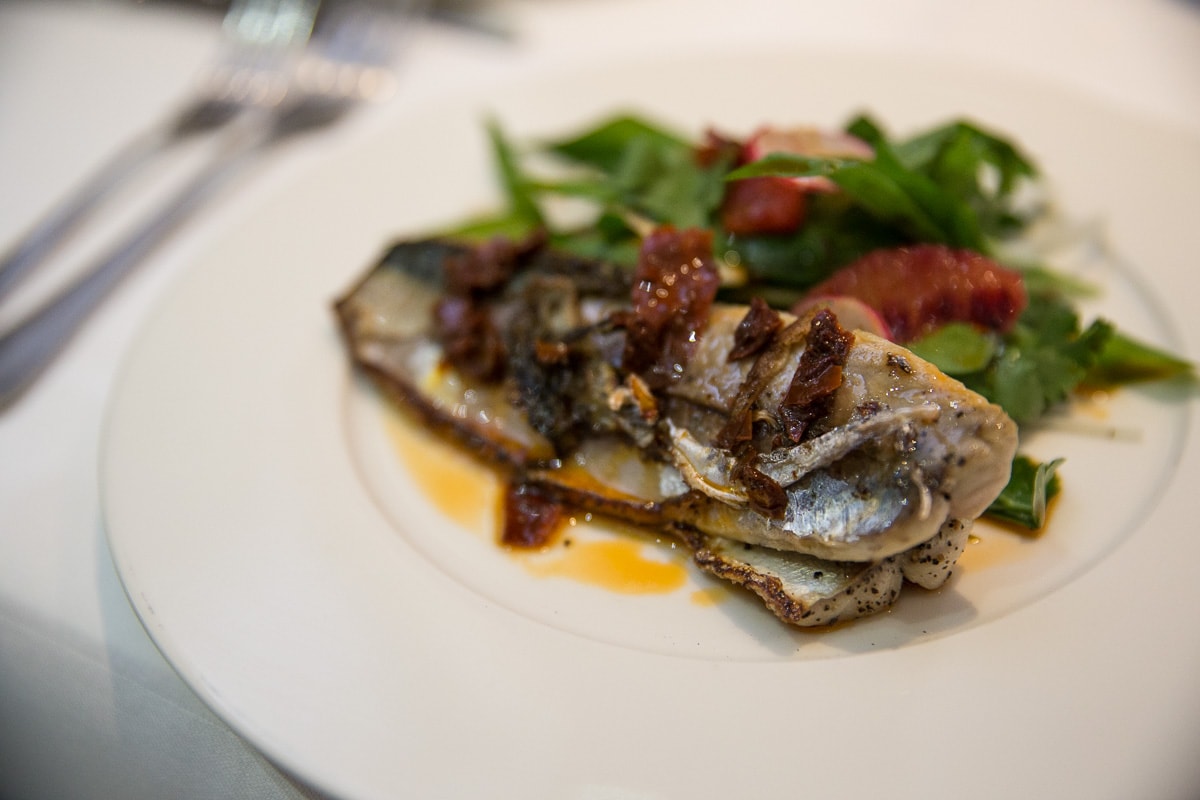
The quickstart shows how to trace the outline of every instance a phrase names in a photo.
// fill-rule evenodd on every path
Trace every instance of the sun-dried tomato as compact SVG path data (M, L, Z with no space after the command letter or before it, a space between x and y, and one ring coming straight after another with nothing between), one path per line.
M740 141L720 133L713 129L709 129L705 133L703 142L698 146L695 152L695 159L697 164L702 167L710 167L724 163L732 167L740 166L745 163L745 144Z
M807 208L805 193L795 182L787 178L772 176L765 176L732 181L727 184L720 211L721 223L727 232L737 235L782 234L794 232L803 224Z
M625 317L626 338L622 361L624 368L638 374L653 388L660 388L681 375L699 336L706 326L719 283L719 278L712 255L712 233L703 229L676 230L668 225L649 234L642 243L632 291L632 314Z
M518 241L502 236L497 236L468 249L448 255L442 264L446 293L462 295L493 292L503 287L529 255L545 244L545 232L538 231Z
M526 549L542 547L549 543L560 529L565 519L565 511L561 504L534 485L518 482L508 485L504 498L501 540L504 545Z
M756 359L729 405L727 421L715 436L714 443L719 447L734 450L754 438L754 408L759 399L789 359L793 350L806 340L808 328L802 321L796 320L777 332Z
M785 396L779 407L779 416L787 436L793 442L801 441L810 425L827 414L834 394L841 385L843 377L843 368L854 340L853 334L841 328L835 315L827 308L815 313L808 332L807 342Z
M433 313L434 333L442 348L445 360L460 371L485 382L496 382L504 376L506 361L506 352L501 335L483 304L471 297L451 296L441 297L434 306Z
M752 508L770 518L782 519L786 511L788 500L787 492L781 484L755 467L753 461L757 454L753 447L745 447L741 456L736 461L732 474L732 478L742 484L745 489Z
M502 336L491 316L487 298L498 293L546 242L545 231L536 231L523 239L515 240L500 235L473 247L453 249L440 261L445 293L433 307L433 329L447 362L465 374L486 382L498 382L506 373L507 353Z
M757 354L765 348L783 325L783 321L778 312L771 308L761 297L756 296L751 299L749 309L734 331L734 343L727 357L730 362Z

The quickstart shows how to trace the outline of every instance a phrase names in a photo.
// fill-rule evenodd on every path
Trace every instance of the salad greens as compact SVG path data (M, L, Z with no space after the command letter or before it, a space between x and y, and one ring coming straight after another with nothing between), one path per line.
M731 278L722 289L725 299L743 301L756 294L776 306L787 307L807 289L866 253L884 247L930 243L971 250L996 258L1002 242L1020 235L1046 209L1023 205L1022 189L1037 181L1038 169L1013 143L966 120L956 120L905 139L889 137L875 120L863 115L850 120L844 131L870 146L873 158L770 153L741 164L743 151L721 139L700 143L642 116L624 115L612 117L578 135L534 145L531 152L519 151L494 120L486 128L507 204L500 213L468 222L448 233L466 237L519 236L543 229L553 246L628 266L635 265L641 236L655 225L711 229L716 257ZM905 346L1002 407L1021 425L1033 424L1083 386L1107 387L1138 381L1196 377L1192 364L1125 335L1100 318L1084 325L1071 302L1087 287L1042 265L1006 265L1020 270L1029 302L1011 330L1001 333L954 321ZM839 191L807 193L803 224L789 233L733 234L722 227L721 206L731 181L762 177L826 180ZM1034 530L1043 525L1047 501L1059 491L1058 460L1039 464L1020 454L1014 461L1011 481L987 514ZM550 213L554 197L586 202L594 213L582 224L554 222ZM550 156L558 162L553 177L537 176L525 156Z
M1061 481L1055 472L1063 459L1057 459L1042 463L1038 463L1024 456L1019 455L1014 458L1009 484L988 509L987 516L1034 530L1040 529L1045 522L1048 502L1061 490Z
M827 176L873 219L895 230L910 242L934 242L989 253L987 236L1007 233L1024 221L1011 204L1019 179L1035 177L1034 166L1008 143L965 122L955 122L894 146L872 119L859 116L845 129L871 146L875 154L873 160L819 158L775 153L732 172L730 179L772 175L794 177ZM995 173L994 187L987 187L985 167Z

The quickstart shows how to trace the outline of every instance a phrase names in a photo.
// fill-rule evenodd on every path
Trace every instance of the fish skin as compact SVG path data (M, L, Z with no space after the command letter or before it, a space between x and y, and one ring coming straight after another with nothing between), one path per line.
M751 546L725 539L692 532L682 535L693 549L695 562L706 572L739 585L758 595L766 607L784 622L803 627L829 626L877 613L891 606L900 594L906 580L929 590L940 588L950 578L954 564L966 546L971 528L970 521L948 520L932 539L906 552L879 562L834 562L804 555Z
M833 625L877 613L891 606L901 593L904 577L899 563L894 557L878 562L833 562L801 554L745 545L731 540L694 533L689 536L695 562L705 571L719 578L730 581L756 594L780 620L801 627L817 627Z
M709 446L755 359L730 363L726 357L744 308L716 305L690 360L652 409L636 403L627 383L614 391L611 369L597 363L580 391L591 396L583 424L596 434L560 440L537 428L512 402L512 387L477 385L443 363L431 331L431 310L442 290L437 264L459 245L434 241L400 243L334 303L343 338L353 361L391 398L489 460L543 487L567 504L672 531L689 547L702 570L750 589L780 618L796 626L826 625L880 611L895 600L905 579L931 589L945 582L963 546L971 523L1005 485L1016 442L1016 426L998 409L903 348L857 330L829 413L799 447L829 452L797 458L794 476L776 453L761 457L766 467L786 472L788 504L784 520L771 520L736 499L739 487L728 486L730 498L717 499L695 490L668 455L672 426L692 437L701 449ZM579 314L566 313L551 325L561 328L566 320L596 327L619 302L608 278L592 273L578 284ZM782 399L802 346L777 366L757 403L763 409L775 408ZM597 359L615 350L612 331L595 327ZM558 262L549 271L559 278L589 265ZM898 424L871 429L873 414L892 414ZM869 442L840 441L857 430L872 430ZM607 391L610 402L599 406L593 401Z
M402 241L388 248L374 266L337 298L333 305L344 343L354 362L390 399L420 416L425 423L449 435L487 459L511 467L554 457L554 448L507 399L506 389L476 383L446 367L431 328L433 308L443 292L442 263L447 257L464 251L464 245L442 240Z
M967 547L974 520L949 519L932 538L895 557L906 580L930 590L939 588L948 580L955 564Z

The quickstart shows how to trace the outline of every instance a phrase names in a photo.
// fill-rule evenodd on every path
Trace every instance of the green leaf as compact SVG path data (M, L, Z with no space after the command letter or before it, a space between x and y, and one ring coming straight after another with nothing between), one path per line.
M996 337L965 323L953 322L942 326L930 334L906 345L915 354L930 362L949 375L956 376L977 372L988 366L997 351Z
M1047 504L1061 489L1061 482L1056 472L1064 459L1056 459L1049 462L1038 463L1025 456L1017 456L1013 461L1009 482L985 513L989 517L1019 525L1032 530L1039 530L1045 524Z
M645 142L660 148L690 151L691 147L687 140L662 126L635 115L623 115L609 119L570 139L547 143L545 149L576 162L590 166L608 174L615 173L627 156L627 152L634 142Z
M523 221L531 227L544 226L545 222L536 200L536 193L529 178L521 170L517 154L500 127L498 121L492 119L487 122L486 129L491 147L494 161L497 168L502 189L507 199L508 213L513 219Z
M535 189L594 201L610 212L630 211L658 223L686 227L707 227L712 225L714 212L720 205L724 190L723 176L731 165L727 160L702 167L697 161L693 145L673 132L639 117L626 115L610 119L572 138L546 144L544 149L589 170L590 174L555 183L536 184Z
M632 268L636 264L640 247L640 238L621 215L606 212L601 214L594 223L577 230L560 232L551 235L551 244L555 247L582 257L597 259Z
M1047 398L1047 392L1041 381L1041 363L1033 355L1011 346L1006 348L990 368L989 381L987 387L978 387L981 393L1002 407L1013 419L1022 424L1042 417L1050 404Z
M1029 305L1012 332L1004 336L998 355L984 371L960 377L968 386L999 405L1020 424L1035 421L1051 408L1065 400L1085 378L1113 332L1112 326L1104 320L1097 320L1081 331L1077 313L1063 298L1052 296L1031 296Z
M690 149L682 150L673 146L665 146L659 139L639 138L631 141L612 176L622 202L634 210L661 223L685 227L701 227L711 225L713 212L719 207L724 190L723 173L726 166L702 167L696 162Z
M616 189L611 180L601 176L577 178L557 181L531 181L527 184L531 190L538 193L555 194L594 202L600 204L609 204L619 201Z
M913 241L942 243L984 251L987 246L974 211L969 204L929 177L904 165L877 128L863 119L851 127L851 132L867 140L876 149L873 160L810 157L774 154L730 173L727 179L773 175L785 177L826 176L850 196L856 204L878 220L890 225Z
M760 159L732 170L725 175L725 181L738 180L748 178L773 176L794 178L801 177L828 177L845 167L862 162L856 159L815 157L781 153L771 153Z
M947 153L971 153L977 165L990 164L998 171L997 193L1010 193L1021 178L1031 178L1039 174L1035 164L1009 140L966 120L955 120L913 137L894 146L896 153L907 166L931 174L946 167L938 163L947 159Z
M846 124L846 131L867 143L874 149L888 145L887 137L881 125L869 115L859 115Z
M499 236L517 240L525 238L537 229L538 225L530 222L525 216L505 212L500 214L472 218L441 232L443 236L477 242L481 242Z
M850 164L835 171L830 177L862 207L876 218L900 229L916 241L942 242L949 244L967 244L953 241L954 234L943 226L935 216L930 214L926 206L931 192L914 186L918 176L899 172L893 165L876 161Z
M1009 141L965 120L957 120L896 144L894 151L903 164L919 173L927 176L954 196L971 207L982 230L989 235L1001 237L1020 229L1027 222L1015 206L1015 191L1021 181L1036 178L1037 170L1032 161Z
M981 252L986 252L987 246L974 211L965 198L956 196L953 192L953 186L943 186L933 177L906 167L887 143L882 141L875 144L875 159L870 163L883 172L914 201L924 214L937 226L940 238L929 237L928 241L939 241L952 246L968 248ZM842 183L834 176L836 182Z
M1087 298L1096 297L1100 290L1094 285L1076 276L1070 275L1038 265L1024 265L1019 268L1026 291L1031 296L1057 296L1063 298ZM1012 266L1010 261L1007 265Z
M1136 382L1165 380L1182 377L1196 378L1193 364L1157 348L1131 338L1115 330L1105 341L1094 362L1083 379L1088 385L1111 386Z
M954 213L961 217L959 236L974 236L970 228L976 228L980 236L1003 237L1019 230L1029 222L1015 204L1016 190L1023 181L1036 179L1038 171L1032 160L1007 139L966 120L955 120L899 142L889 141L880 125L865 115L851 122L846 130L870 143L878 151L882 148L898 161L905 169L929 179L958 204L970 210L970 216L957 209Z

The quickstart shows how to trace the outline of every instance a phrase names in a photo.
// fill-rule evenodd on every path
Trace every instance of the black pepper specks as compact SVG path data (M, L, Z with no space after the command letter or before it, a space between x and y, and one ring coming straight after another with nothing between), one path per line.
M897 353L889 353L886 358L886 362L889 367L896 369L910 376L913 371L911 366L903 356Z

